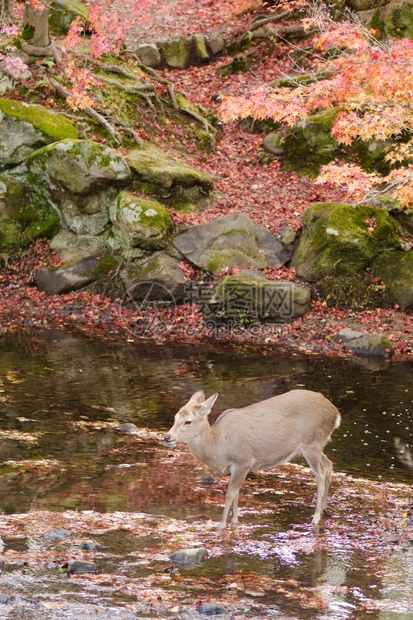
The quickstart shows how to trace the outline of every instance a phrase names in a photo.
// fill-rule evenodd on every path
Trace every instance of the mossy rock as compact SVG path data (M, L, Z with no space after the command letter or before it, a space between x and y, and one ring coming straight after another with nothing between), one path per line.
M180 37L159 43L163 56L168 67L175 69L185 69L189 64L192 47L192 40L184 37Z
M317 281L325 277L360 273L372 265L374 259L382 252L387 249L400 249L400 230L387 211L363 205L352 206L340 203L319 203L306 210L303 221L303 232L296 250L293 256L292 263L296 269L299 276L309 281Z
M60 34L67 34L70 28L72 21L78 17L80 17L85 25L91 24L88 15L89 10L87 6L77 0L53 0L50 5L49 20L49 26L56 32Z
M1 98L0 101L0 110L4 115L30 124L44 135L48 142L53 142L69 138L74 139L78 139L78 131L72 122L63 115L53 112L41 106L29 104L19 101Z
M139 262L130 263L121 271L120 276L127 292L128 296L145 304L155 301L163 301L174 305L183 302L186 291L186 283L184 271L179 266L180 260L169 255L165 252L158 252Z
M218 317L224 319L234 319L238 322L248 322L258 320L263 321L268 320L286 322L303 315L310 310L311 294L308 288L290 282L274 281L267 280L261 272L248 271L224 277L217 285L210 300L208 307Z
M388 10L385 19L385 25L386 33L388 37L413 39L413 2L409 1L391 6Z
M213 178L207 174L195 169L184 162L167 155L153 145L146 145L142 148L134 149L127 154L126 160L130 167L135 181L135 188L139 191L155 198L160 201L180 211L189 211L207 205L213 186Z
M111 149L98 143L86 140L71 140L67 139L47 146L30 155L26 160L27 182L34 190L48 192L59 211L66 228L79 235L97 235L102 233L109 224L109 207L116 198L120 188L124 187L129 183L131 175L125 160L117 153Z
M114 246L121 251L123 256L130 258L133 253L133 248L139 248L145 250L154 250L163 248L167 245L173 226L171 217L167 209L158 202L138 197L124 190L119 195L116 201L111 207L109 213L113 226L112 230Z
M331 135L331 131L335 118L339 112L339 108L334 108L310 116L306 119L300 121L286 133L283 141L282 170L288 171L314 178L319 174L321 166L325 165L336 159L354 162L355 157L363 168L369 171L373 170L381 174L388 174L390 167L385 158L387 147L392 143L381 140L372 140L368 142L356 140L349 146L340 145Z
M58 230L60 223L59 215L50 202L39 192L34 191L25 183L19 180L8 177L0 174L0 247L1 251L8 253L24 248L36 237L50 239Z
M300 121L286 134L283 144L282 170L291 171L303 175L307 175L314 178L319 174L320 168L333 160L338 154L340 150L338 143L331 135L331 129L334 121L339 111L338 109L333 109L319 114L308 117L308 119Z
M392 305L397 304L402 311L413 308L413 252L389 251L385 251L380 254L374 262L373 269L373 274L380 279L386 284L388 297Z
M48 268L44 267L39 270L36 276L36 282L39 290L44 291L50 295L63 294L83 288L99 279L118 267L120 261L112 256L106 256L100 252L99 254L93 255L69 262L58 268Z

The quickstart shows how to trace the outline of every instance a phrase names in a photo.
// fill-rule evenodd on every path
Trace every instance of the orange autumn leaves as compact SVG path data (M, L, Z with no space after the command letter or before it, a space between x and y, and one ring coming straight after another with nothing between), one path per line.
M294 88L273 88L267 85L238 97L226 97L221 107L222 118L226 121L249 116L256 119L270 118L289 127L317 112L334 109L336 113L332 128L332 134L339 144L351 145L355 139L389 141L386 158L390 164L398 167L385 177L365 171L355 163L343 165L335 162L323 167L318 183L331 182L346 188L354 199L360 200L365 193L380 185L380 189L395 192L404 205L413 203L413 140L409 138L413 125L413 41L405 39L381 42L375 38L376 32L365 28L359 24L348 22L337 24L330 20L312 20L303 20L312 27L316 24L320 32L313 40L314 48L314 72L323 72L312 84L304 85L297 82Z

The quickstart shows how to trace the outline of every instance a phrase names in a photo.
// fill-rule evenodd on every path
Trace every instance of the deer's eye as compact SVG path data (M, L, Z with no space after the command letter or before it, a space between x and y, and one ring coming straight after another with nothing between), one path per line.
M187 420L189 421L185 421L184 425L190 425L191 423L191 421Z

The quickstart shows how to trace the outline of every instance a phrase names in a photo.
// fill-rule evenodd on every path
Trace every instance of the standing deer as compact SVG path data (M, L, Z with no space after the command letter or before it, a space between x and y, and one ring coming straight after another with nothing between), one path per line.
M207 418L219 394L206 399L203 391L197 391L175 416L175 423L165 437L167 443L183 442L187 444L191 452L196 458L221 474L230 475L223 514L218 529L225 529L229 512L232 505L232 523L238 523L238 497L240 488L249 472L288 463L293 457L303 455L316 476L317 484L317 502L312 524L316 527L325 508L332 472L332 463L322 452L333 431L339 426L341 419L338 409L320 393L297 389L242 408L225 410L211 427Z

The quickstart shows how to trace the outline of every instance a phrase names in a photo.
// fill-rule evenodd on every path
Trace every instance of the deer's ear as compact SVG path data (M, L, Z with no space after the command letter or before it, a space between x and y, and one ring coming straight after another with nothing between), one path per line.
M202 403L199 408L197 412L197 414L203 417L208 415L211 411L218 397L218 394L215 394L209 398Z
M204 402L205 400L205 395L204 391L200 390L193 394L189 401L188 402L192 403L194 402L199 404Z

